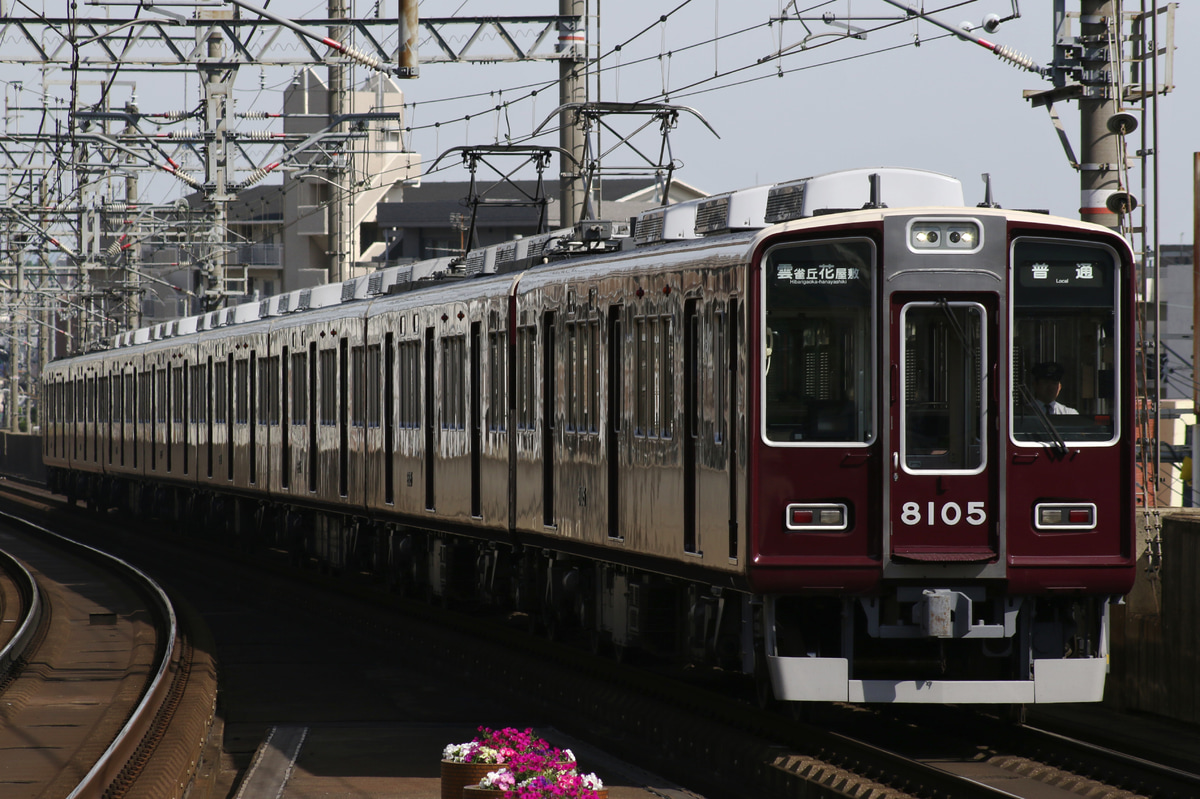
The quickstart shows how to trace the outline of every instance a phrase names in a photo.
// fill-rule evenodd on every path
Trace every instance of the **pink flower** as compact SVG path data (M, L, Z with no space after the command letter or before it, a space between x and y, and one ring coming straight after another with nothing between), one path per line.
M465 748L464 762L494 762L502 765L501 769L488 775L485 780L489 787L504 791L505 799L595 799L602 784L594 774L578 775L574 754L568 750L560 750L534 734L530 728L520 731L514 728L495 730L480 726L477 737L469 744L447 746L447 750Z

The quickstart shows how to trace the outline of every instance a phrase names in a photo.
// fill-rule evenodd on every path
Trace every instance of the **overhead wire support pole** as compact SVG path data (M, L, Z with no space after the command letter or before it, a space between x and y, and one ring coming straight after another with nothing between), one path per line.
M587 62L587 36L584 0L559 0L559 12L563 19L560 23L558 48L563 57L559 65L559 98L560 110L587 101L587 77L581 73ZM560 162L560 225L572 224L580 218L590 198L584 194L583 175L564 158ZM560 120L559 147L570 156L576 166L584 161L587 132L568 118L567 110L562 110Z
M419 58L418 47L420 26L418 0L400 0L398 17L399 25L398 37L399 43L395 73L398 78L407 79L419 79Z

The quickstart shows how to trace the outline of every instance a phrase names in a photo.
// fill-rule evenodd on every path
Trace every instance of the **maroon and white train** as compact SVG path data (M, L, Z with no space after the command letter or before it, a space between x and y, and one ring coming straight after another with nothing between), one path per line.
M626 223L595 222L472 252L460 262L427 262L122 334L104 350L58 360L45 370L44 447L53 485L69 495L289 549L338 569L370 569L425 595L472 598L516 608L548 625L581 629L599 644L636 648L755 675L780 700L1031 703L1099 700L1107 669L1109 605L1131 587L1134 575L1133 260L1126 242L1105 228L1048 215L965 205L958 180L905 168L833 173L657 209ZM1049 413L1035 397L1062 388Z

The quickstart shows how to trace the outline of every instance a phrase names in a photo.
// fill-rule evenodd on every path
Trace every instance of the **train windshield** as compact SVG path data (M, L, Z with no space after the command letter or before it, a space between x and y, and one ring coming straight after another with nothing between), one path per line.
M1111 249L1074 242L1022 239L1013 246L1012 352L1012 434L1015 441L1059 444L1110 442L1117 438L1116 420L1119 410L1114 389L1118 372L1117 260Z
M767 253L764 268L764 339L763 344L764 402L764 434L767 441L800 445L830 442L869 443L875 435L874 386L874 246L869 240L856 239L780 246Z

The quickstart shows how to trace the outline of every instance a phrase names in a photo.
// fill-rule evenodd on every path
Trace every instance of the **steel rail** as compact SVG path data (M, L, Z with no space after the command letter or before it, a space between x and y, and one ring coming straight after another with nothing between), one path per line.
M1105 782L1116 781L1118 787L1134 790L1143 790L1153 785L1155 796L1194 797L1200 796L1200 773L1179 768L1141 756L1127 753L1102 745L1024 723L1018 730L1022 737L1037 739L1034 743L1059 752L1067 750L1071 757L1092 764L1093 771L1103 768L1109 776L1104 777ZM1133 776L1141 785L1122 784L1122 775Z
M119 775L139 746L169 694L172 681L169 677L169 669L176 656L176 643L179 633L178 622L173 605L163 589L148 575L126 561L48 529L21 517L0 511L0 519L14 526L23 527L50 538L90 559L114 567L148 594L161 620L166 621L165 640L154 676L137 705L117 735L97 761L68 795L67 799L99 799L108 787Z
M21 562L6 552L0 551L0 560L4 561L3 568L11 574L24 601L24 616L16 632L4 647L0 649L0 684L6 679L17 662L23 657L36 635L42 621L44 606L39 588L33 576Z

